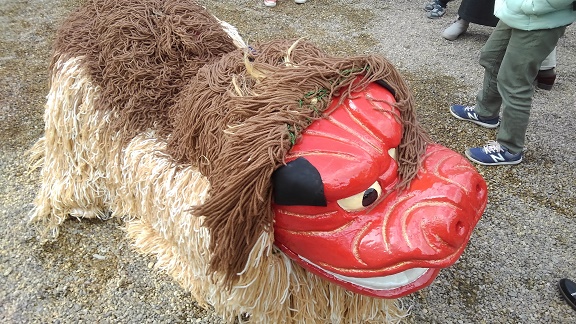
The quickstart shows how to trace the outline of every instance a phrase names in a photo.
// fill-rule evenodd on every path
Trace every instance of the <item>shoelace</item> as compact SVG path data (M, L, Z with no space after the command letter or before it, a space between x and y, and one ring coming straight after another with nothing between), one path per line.
M504 151L501 146L497 141L490 140L483 148L484 153L488 154L493 153L501 152Z
M474 111L475 107L476 106L467 106L463 109L466 111Z

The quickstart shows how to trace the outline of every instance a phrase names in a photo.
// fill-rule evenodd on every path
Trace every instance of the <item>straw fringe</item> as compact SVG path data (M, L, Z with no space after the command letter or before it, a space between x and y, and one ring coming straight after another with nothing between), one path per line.
M39 222L39 229L45 238L57 236L58 226L69 216L92 218L107 218L107 211L104 207L110 202L107 161L108 153L120 152L120 145L114 141L115 135L108 133L109 113L92 111L93 105L99 94L99 88L95 86L78 66L79 58L64 62L60 62L54 66L50 90L45 107L45 133L29 151L32 168L42 167L40 175L42 184L35 200L35 207L31 215L31 220Z

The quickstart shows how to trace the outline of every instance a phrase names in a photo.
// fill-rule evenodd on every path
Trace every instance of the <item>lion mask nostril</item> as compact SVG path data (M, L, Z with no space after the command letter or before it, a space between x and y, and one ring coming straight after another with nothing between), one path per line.
M483 200L487 192L486 184L485 183L483 179L478 180L475 187L475 190L479 199Z

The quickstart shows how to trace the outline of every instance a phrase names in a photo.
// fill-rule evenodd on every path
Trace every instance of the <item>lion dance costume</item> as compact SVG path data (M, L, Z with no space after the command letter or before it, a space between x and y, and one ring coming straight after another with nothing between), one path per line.
M316 322L377 323L398 321L405 314L395 299L428 286L442 269L458 260L487 204L486 182L462 156L431 141L416 120L413 99L400 74L386 59L372 55L344 58L330 56L306 41L272 41L246 46L235 29L190 0L91 0L71 15L58 31L51 66L51 85L45 112L45 134L30 151L41 171L41 186L37 195L32 220L43 226L45 236L57 236L59 227L67 217L122 217L129 238L140 252L157 255L156 267L170 274L202 304L212 306L224 319L268 323L307 323Z

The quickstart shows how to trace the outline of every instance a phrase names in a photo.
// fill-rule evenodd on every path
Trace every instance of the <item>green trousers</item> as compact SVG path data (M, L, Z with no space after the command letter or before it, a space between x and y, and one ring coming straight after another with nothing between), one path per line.
M527 31L511 28L500 20L481 51L479 64L485 68L483 87L476 97L476 111L479 116L486 118L493 118L498 116L502 109L501 122L496 140L514 154L523 150L534 90L533 83L543 60L550 54L565 31L565 26L551 29Z

